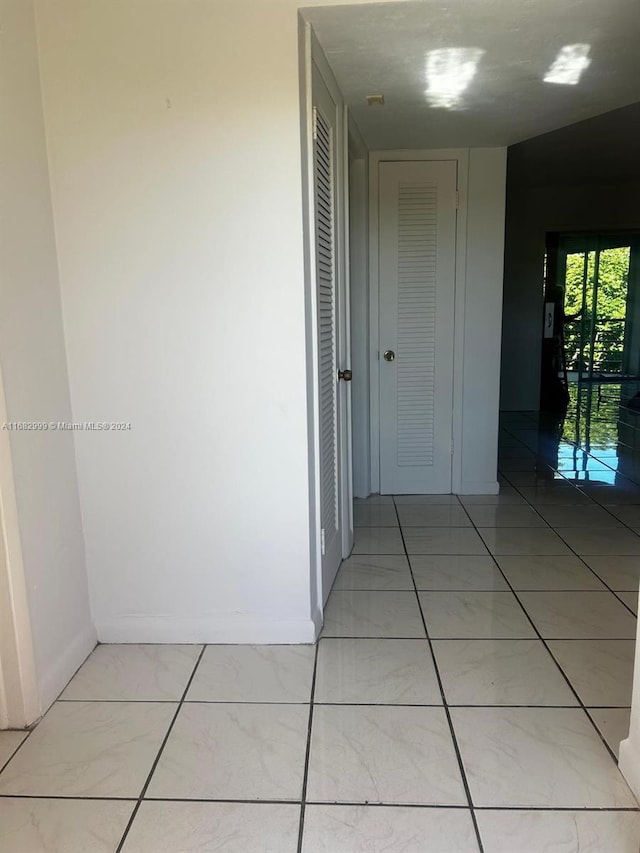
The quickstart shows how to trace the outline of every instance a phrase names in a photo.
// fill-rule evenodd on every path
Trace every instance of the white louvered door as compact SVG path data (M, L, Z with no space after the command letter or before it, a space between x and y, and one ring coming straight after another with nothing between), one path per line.
M380 491L385 494L407 494L450 493L452 480L452 434L456 195L457 174L455 161L383 162L380 167Z
M343 514L342 497L344 473L342 469L343 445L341 414L348 392L338 380L338 368L343 355L344 343L340 334L344 319L341 315L340 269L341 255L339 249L341 218L339 214L337 108L319 72L314 67L313 86L314 110L314 193L317 311L319 438L320 448L320 514L322 549L322 588L325 601L331 589L346 546L343 540L342 520Z

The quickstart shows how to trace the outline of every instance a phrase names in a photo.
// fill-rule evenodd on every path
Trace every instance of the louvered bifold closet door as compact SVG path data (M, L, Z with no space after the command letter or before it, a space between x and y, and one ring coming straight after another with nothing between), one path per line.
M337 298L336 275L336 241L335 132L329 120L318 107L314 111L314 168L316 265L318 340L320 463L321 494L320 499L323 548L323 585L328 593L342 557L342 545L340 523L339 488L338 398L337 393Z
M381 490L385 493L442 493L451 491L454 287L455 283L456 163L446 162L383 163L380 167L380 352L392 352L395 358L380 361L381 450Z

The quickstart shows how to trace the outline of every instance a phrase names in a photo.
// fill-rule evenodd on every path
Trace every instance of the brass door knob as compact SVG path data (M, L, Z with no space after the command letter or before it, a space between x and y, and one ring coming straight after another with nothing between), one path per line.
M383 355L384 359L388 362L393 362L395 359L395 352L392 350L388 350L383 353Z
M347 382L352 381L353 375L351 369L347 369L343 370L338 370L338 379Z

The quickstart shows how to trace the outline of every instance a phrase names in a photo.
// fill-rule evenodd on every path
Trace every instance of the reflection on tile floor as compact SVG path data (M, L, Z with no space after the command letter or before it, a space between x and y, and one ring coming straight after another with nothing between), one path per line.
M616 765L617 747L628 731L640 562L640 487L612 470L617 461L604 441L595 468L587 451L558 438L560 429L538 429L537 416L519 413L502 419L500 496L382 496L355 503L356 539L353 555L342 565L325 612L325 628L317 647L185 646L99 646L32 734L0 731L0 851L7 853L163 853L223 850L227 853L517 853L573 851L639 853L640 811Z

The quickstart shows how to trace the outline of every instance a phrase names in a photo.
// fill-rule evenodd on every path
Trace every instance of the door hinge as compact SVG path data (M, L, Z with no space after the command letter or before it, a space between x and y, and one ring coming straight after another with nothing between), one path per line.
M458 209L459 209L460 197L459 192L460 191L456 190L455 195L455 208Z
M313 140L316 141L317 139L318 115L317 111L317 107L314 106L312 109L312 128Z
M325 554L326 547L325 542L325 530L326 529L322 528L320 534L321 551L321 555L324 556Z
M454 454L454 441L452 437L450 445L451 451L451 455L453 456Z

